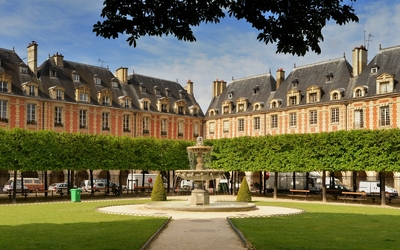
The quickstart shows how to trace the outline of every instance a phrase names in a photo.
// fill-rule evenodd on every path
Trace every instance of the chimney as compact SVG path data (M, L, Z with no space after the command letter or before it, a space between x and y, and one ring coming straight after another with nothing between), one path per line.
M220 83L220 89L219 94L222 94L226 88L226 82L223 80L221 80Z
M58 51L57 53L53 55L54 63L55 61L56 66L60 67L64 67L63 58L65 57L61 54L58 54Z
M36 76L37 72L37 50L38 44L34 41L31 42L33 43L29 43L28 47L27 45L28 60L28 64L29 68L33 71Z
M188 94L193 95L193 82L189 79L187 83L187 84L184 89L185 89Z
M352 50L352 54L353 72L353 77L355 77L359 75L367 65L367 50L362 44L360 47L356 47Z
M276 89L278 89L285 79L285 70L284 72L283 68L279 68L276 72Z
M218 92L218 83L219 83L218 79L215 81L213 81L212 88L212 96L213 98L218 96L219 95Z
M116 76L122 83L127 84L128 82L128 68L124 67L121 67L116 70Z

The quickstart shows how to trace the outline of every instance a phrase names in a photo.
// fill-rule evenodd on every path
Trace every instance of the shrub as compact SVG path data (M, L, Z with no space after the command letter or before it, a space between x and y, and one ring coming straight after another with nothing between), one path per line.
M243 179L240 186L236 200L236 201L241 202L251 202L252 199L250 191L246 178L243 178Z
M156 178L151 195L151 201L165 201L167 200L165 186L164 188L163 179L159 172Z

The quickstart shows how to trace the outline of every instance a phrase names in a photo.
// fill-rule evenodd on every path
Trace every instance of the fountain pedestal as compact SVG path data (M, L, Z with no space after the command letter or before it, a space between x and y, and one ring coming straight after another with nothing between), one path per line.
M207 190L198 189L194 189L193 191L192 189L190 204L192 206L204 205L208 205L210 204L210 200L209 193Z

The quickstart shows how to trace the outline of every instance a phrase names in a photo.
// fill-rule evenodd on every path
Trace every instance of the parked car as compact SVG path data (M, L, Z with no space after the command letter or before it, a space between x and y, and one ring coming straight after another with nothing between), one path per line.
M4 185L3 189L3 193L8 193L13 190L13 181L9 181ZM16 191L17 193L21 193L22 191L21 185L21 181L17 181ZM28 187L24 185L23 188L24 186L24 192L28 193L29 191Z
M67 194L68 192L68 183L55 183L51 184L48 188L48 190L52 190L54 192L58 194Z

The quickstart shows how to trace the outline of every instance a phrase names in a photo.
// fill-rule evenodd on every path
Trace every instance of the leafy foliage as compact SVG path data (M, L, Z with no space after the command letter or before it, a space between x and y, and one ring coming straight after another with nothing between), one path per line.
M163 182L161 174L159 173L156 178L151 195L151 200L154 201L165 201L167 200L166 191Z
M237 197L236 196L236 201L239 202L251 202L252 199L250 191L246 178L243 178L243 179L240 186Z
M343 0L310 0L306 1L288 0L274 0L270 1L260 0L203 0L195 1L155 0L151 1L135 0L125 0L119 1L105 0L101 16L106 19L93 25L93 32L105 38L118 38L119 34L128 35L127 42L136 47L136 41L143 36L154 36L173 35L179 40L194 42L196 39L191 28L204 23L219 23L221 19L228 15L239 20L244 19L260 32L256 38L265 44L277 42L277 52L295 54L301 56L306 54L309 49L319 54L321 50L318 44L323 40L322 29L330 19L334 20L337 24L342 25L352 21L359 21L351 4L356 0L349 0L350 4L342 4Z

